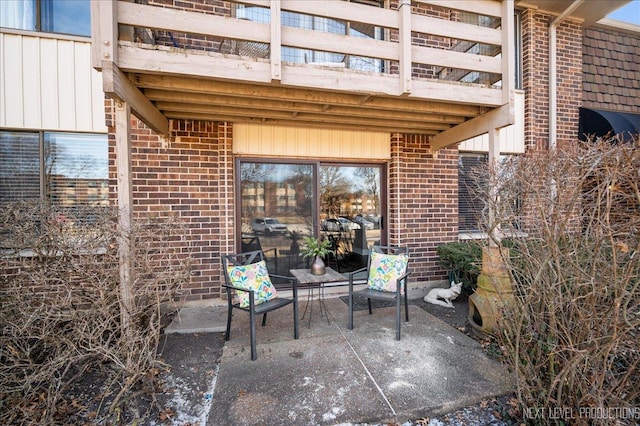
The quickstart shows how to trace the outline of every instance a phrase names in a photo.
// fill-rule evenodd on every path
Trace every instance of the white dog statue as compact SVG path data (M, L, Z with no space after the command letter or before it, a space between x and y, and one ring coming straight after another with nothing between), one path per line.
M454 281L451 281L451 285L449 289L441 288L434 288L430 290L424 298L424 301L446 307L454 308L452 302L461 292L462 282L456 284Z

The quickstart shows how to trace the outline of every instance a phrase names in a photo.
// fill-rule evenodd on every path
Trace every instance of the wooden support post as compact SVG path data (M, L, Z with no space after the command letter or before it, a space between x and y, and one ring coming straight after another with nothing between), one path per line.
M502 22L501 28L502 34L502 41L501 45L502 55L502 96L503 104L507 104L514 101L515 73L515 61L512 59L515 58L515 24L513 1L503 1L501 6L502 8L502 14L501 18Z
M282 72L281 47L282 40L281 31L281 9L280 0L272 0L270 3L271 34L270 49L271 73L271 80L276 82L280 81L282 77L281 72Z
M91 11L92 43L91 42L92 56L92 66L97 69L100 69L103 61L113 62L117 63L117 44L118 36L117 13L117 1L95 1L90 3Z
M399 6L399 41L400 57L399 66L401 86L400 88L401 94L410 94L412 89L411 85L412 81L412 61L411 48L412 44L411 29L411 0L401 0L401 4Z
M132 213L132 196L131 154L130 133L131 107L127 102L116 102L115 125L117 184L118 218L118 249L121 305L121 325L125 334L130 328L130 314L133 310L134 299L133 294L133 264L132 259L133 243L131 239Z
M490 203L488 207L488 224L491 228L490 229L491 235L489 239L490 246L495 247L500 240L500 230L499 226L496 222L496 205L498 202L498 198L497 183L495 178L495 174L497 169L500 151L499 142L499 129L495 128L489 130L488 135L489 142L488 161L489 170L492 176L487 184L489 185L489 195Z

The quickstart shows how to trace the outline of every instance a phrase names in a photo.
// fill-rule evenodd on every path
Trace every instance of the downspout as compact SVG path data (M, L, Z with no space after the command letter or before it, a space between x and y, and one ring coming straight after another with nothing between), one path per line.
M561 21L563 20L580 6L585 0L575 0L572 4L551 22L549 29L549 150L555 150L557 145L557 47L556 30Z

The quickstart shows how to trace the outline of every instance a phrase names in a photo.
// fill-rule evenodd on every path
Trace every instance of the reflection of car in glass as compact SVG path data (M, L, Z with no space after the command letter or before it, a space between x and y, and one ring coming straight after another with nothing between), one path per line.
M380 227L380 216L376 216L368 215L364 217L365 220L370 222L373 224L373 228L375 229L379 229Z
M354 219L354 223L355 222L363 228L368 230L373 229L374 229L374 223L365 217L361 215L357 215Z
M287 226L279 222L277 219L265 217L266 218L257 218L253 219L251 226L254 232L265 232L270 233L283 232L281 233L287 232Z
M344 217L334 218L326 219L322 224L322 229L326 231L347 231L351 230L360 229L360 225Z
M341 225L339 221L337 219L331 218L323 221L321 225L322 226L322 230L327 231L338 232L343 230Z
M343 230L352 230L359 229L361 228L359 224L346 217L339 217L338 220L341 224L343 228Z

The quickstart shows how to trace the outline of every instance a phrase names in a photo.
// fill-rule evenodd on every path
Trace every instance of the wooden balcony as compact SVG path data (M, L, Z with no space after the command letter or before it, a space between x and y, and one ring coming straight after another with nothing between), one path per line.
M145 5L124 1L92 1L93 66L103 72L104 90L111 97L129 103L134 113L159 134L168 134L168 119L255 122L312 127L349 128L434 135L431 146L440 147L513 123L514 40L513 31L513 2L492 0L459 1L451 0L399 0L388 9L380 7L377 0L347 1L254 0L205 2L189 10L154 5L154 0L147 0Z

